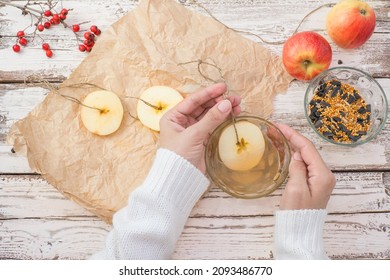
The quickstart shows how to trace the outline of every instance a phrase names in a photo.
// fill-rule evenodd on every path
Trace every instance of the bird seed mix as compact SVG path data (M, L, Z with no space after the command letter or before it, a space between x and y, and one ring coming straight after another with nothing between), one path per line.
M334 79L323 83L317 88L313 97L309 104L309 118L317 130L325 137L336 142L347 143L353 143L357 141L366 134L370 127L371 121L371 105L367 104L358 91L350 85Z

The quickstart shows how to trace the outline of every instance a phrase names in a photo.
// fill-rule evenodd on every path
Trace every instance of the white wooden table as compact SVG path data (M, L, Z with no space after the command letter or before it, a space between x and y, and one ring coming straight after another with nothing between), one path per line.
M14 34L28 24L29 19L22 17L18 9L0 6L0 243L0 259L83 259L102 248L103 243L110 226L72 201L65 198L37 174L32 173L25 158L13 154L10 146L5 143L6 136L12 124L27 115L30 110L44 99L47 91L39 87L27 88L23 82L26 76L32 74L41 74L54 83L62 82L80 63L87 54L78 52L74 36L71 32L57 28L44 33L44 38L56 45L53 59L47 59L41 49L39 39L20 54L15 54L11 48L15 41ZM288 124L312 139L327 163L336 174L337 184L328 207L329 213L325 227L324 239L326 252L333 259L390 259L390 129L389 120L380 135L373 142L354 148L338 147L322 141L309 127L304 117L303 98L307 83L293 81L285 95L279 95L275 101L275 110L270 119ZM273 241L274 211L278 208L283 187L268 197L249 201L235 199L214 187L194 208L180 239L173 257L179 259L273 259ZM331 1L299 0L294 1L242 0L201 0L200 2L218 18L230 27L255 33L269 40L277 41L288 37L294 30L302 17L315 8ZM348 51L339 48L331 43L334 52L332 66L337 66L340 59L345 66L356 67L373 75L382 86L390 99L390 2L386 0L367 1L377 12L377 26L371 39L360 49ZM136 0L99 0L65 1L63 6L74 9L70 15L76 22L91 21L103 30L138 4ZM319 11L304 22L300 29L317 31L328 39L325 29L325 18L328 8ZM280 55L282 46L264 45ZM22 4L26 1L12 1Z

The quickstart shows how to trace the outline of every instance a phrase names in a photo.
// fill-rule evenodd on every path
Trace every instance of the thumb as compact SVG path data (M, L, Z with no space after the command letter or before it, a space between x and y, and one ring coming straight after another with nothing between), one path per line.
M198 136L205 137L203 138L207 137L210 132L215 129L218 125L222 123L230 113L232 109L232 105L230 101L226 99L221 101L212 107L203 117L199 122L192 126L197 132Z
M292 159L289 168L289 176L288 185L291 186L303 186L307 185L307 167L301 156L300 152L295 152L292 157Z

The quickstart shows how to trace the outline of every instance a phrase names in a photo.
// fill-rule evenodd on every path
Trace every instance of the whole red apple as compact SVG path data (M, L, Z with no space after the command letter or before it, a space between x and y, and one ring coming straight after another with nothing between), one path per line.
M351 49L356 48L364 44L371 36L375 28L376 20L376 16L374 11L367 3L356 0L344 0L333 7L327 16L326 25L328 34L333 41L339 46L346 49Z
M289 38L284 45L282 56L284 66L288 73L295 78L301 80L310 80L326 69L328 69L332 58L332 49L326 39L317 33L309 31L301 32L294 35Z

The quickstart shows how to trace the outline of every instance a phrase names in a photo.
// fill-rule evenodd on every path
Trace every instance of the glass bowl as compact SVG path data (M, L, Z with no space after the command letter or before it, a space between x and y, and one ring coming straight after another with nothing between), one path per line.
M368 74L360 70L349 67L335 67L324 71L314 78L310 83L305 93L304 104L305 116L312 129L323 139L334 144L346 146L354 146L366 143L375 138L381 131L385 125L388 111L388 103L385 93L382 88L376 80ZM344 84L352 86L360 95L366 104L365 119L360 115L354 115L354 113L340 115L341 120L332 118L325 118L325 121L321 122L317 125L318 120L313 117L313 106L322 107L317 103L310 103L318 90L321 90L321 84L330 85L325 83L336 80ZM335 106L339 106L351 104L356 104L357 109L359 105L353 102L360 102L359 99L349 99L344 95L339 92L334 95L340 94L340 98L345 96L345 100L341 99ZM359 131L354 124L362 124L365 122L369 123L367 131ZM335 133L340 130L350 135L342 137L350 137L347 141L339 135L335 138ZM324 133L324 123L328 124L329 130L326 127ZM371 111L369 117L367 111ZM340 123L345 126L339 127ZM319 129L323 130L320 133Z
M264 138L265 147L263 156L258 164L249 170L239 171L230 169L222 162L219 149L219 144L220 136L227 127L233 124L233 120L229 119L217 127L212 133L206 146L205 159L207 172L213 183L225 192L237 198L252 199L262 197L271 193L279 187L287 177L291 154L289 146L286 139L280 130L274 125L268 121L258 117L252 116L241 116L236 118L236 125L242 122L250 122L260 129ZM232 139L234 147L236 142L236 138Z

